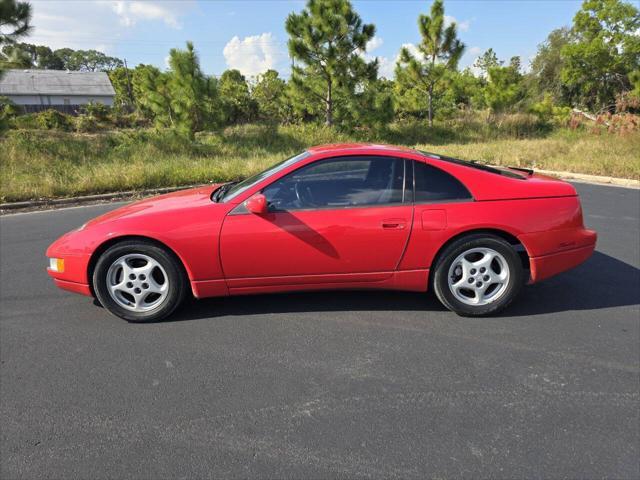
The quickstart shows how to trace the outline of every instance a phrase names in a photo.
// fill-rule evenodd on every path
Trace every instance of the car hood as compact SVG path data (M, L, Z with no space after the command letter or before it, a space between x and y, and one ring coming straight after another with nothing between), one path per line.
M196 208L208 205L214 205L211 199L211 193L222 184L215 184L206 186L177 191L149 198L131 203L102 215L91 220L85 224L85 228L126 218L128 219L145 216L154 216L158 214L169 215L175 214L179 211L188 208Z

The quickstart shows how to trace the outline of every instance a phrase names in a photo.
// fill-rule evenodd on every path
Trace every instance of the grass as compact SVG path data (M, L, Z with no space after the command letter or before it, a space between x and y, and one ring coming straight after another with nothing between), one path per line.
M626 135L603 134L597 135L583 131L561 130L545 133L529 126L528 119L511 120L492 127L483 122L439 125L431 129L417 123L395 124L384 132L373 135L361 131L351 136L328 128L309 124L286 126L248 125L227 128L221 131L198 134L195 143L170 131L140 130L125 130L91 134L84 134L39 130L10 130L0 140L0 200L4 202L78 195L233 180L247 176L312 145L356 140L402 144L448 155L498 164L633 178L640 178L640 132Z

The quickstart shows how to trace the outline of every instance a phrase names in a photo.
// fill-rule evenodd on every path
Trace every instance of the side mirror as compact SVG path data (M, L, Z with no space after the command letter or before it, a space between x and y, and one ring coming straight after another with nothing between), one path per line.
M245 201L245 206L250 213L258 215L263 215L268 213L268 206L266 198L263 194L257 193Z

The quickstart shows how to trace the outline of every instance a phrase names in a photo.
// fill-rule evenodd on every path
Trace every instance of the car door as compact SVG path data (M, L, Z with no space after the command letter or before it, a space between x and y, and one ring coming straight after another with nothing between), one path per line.
M388 278L396 268L403 254L411 229L413 210L410 200L405 201L405 160L383 156L351 156L319 160L306 165L277 180L262 190L269 204L269 212L262 215L249 213L241 204L226 217L221 231L220 250L222 265L230 288L260 285L378 281Z

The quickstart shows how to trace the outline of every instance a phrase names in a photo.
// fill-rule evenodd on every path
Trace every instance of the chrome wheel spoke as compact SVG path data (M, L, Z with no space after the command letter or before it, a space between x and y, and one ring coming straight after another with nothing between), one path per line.
M498 282L502 283L508 280L508 271L504 268L501 272L496 274L494 273L493 277L496 282Z
M113 262L107 273L107 288L113 300L117 302L123 308L136 312L143 312L151 310L161 305L167 296L169 288L169 279L163 267L158 261L147 255L135 253L124 255Z
M505 292L509 282L509 269L506 259L497 251L487 247L476 247L468 250L459 255L451 264L448 277L450 290L456 299L466 304L475 306L488 304L500 298Z

